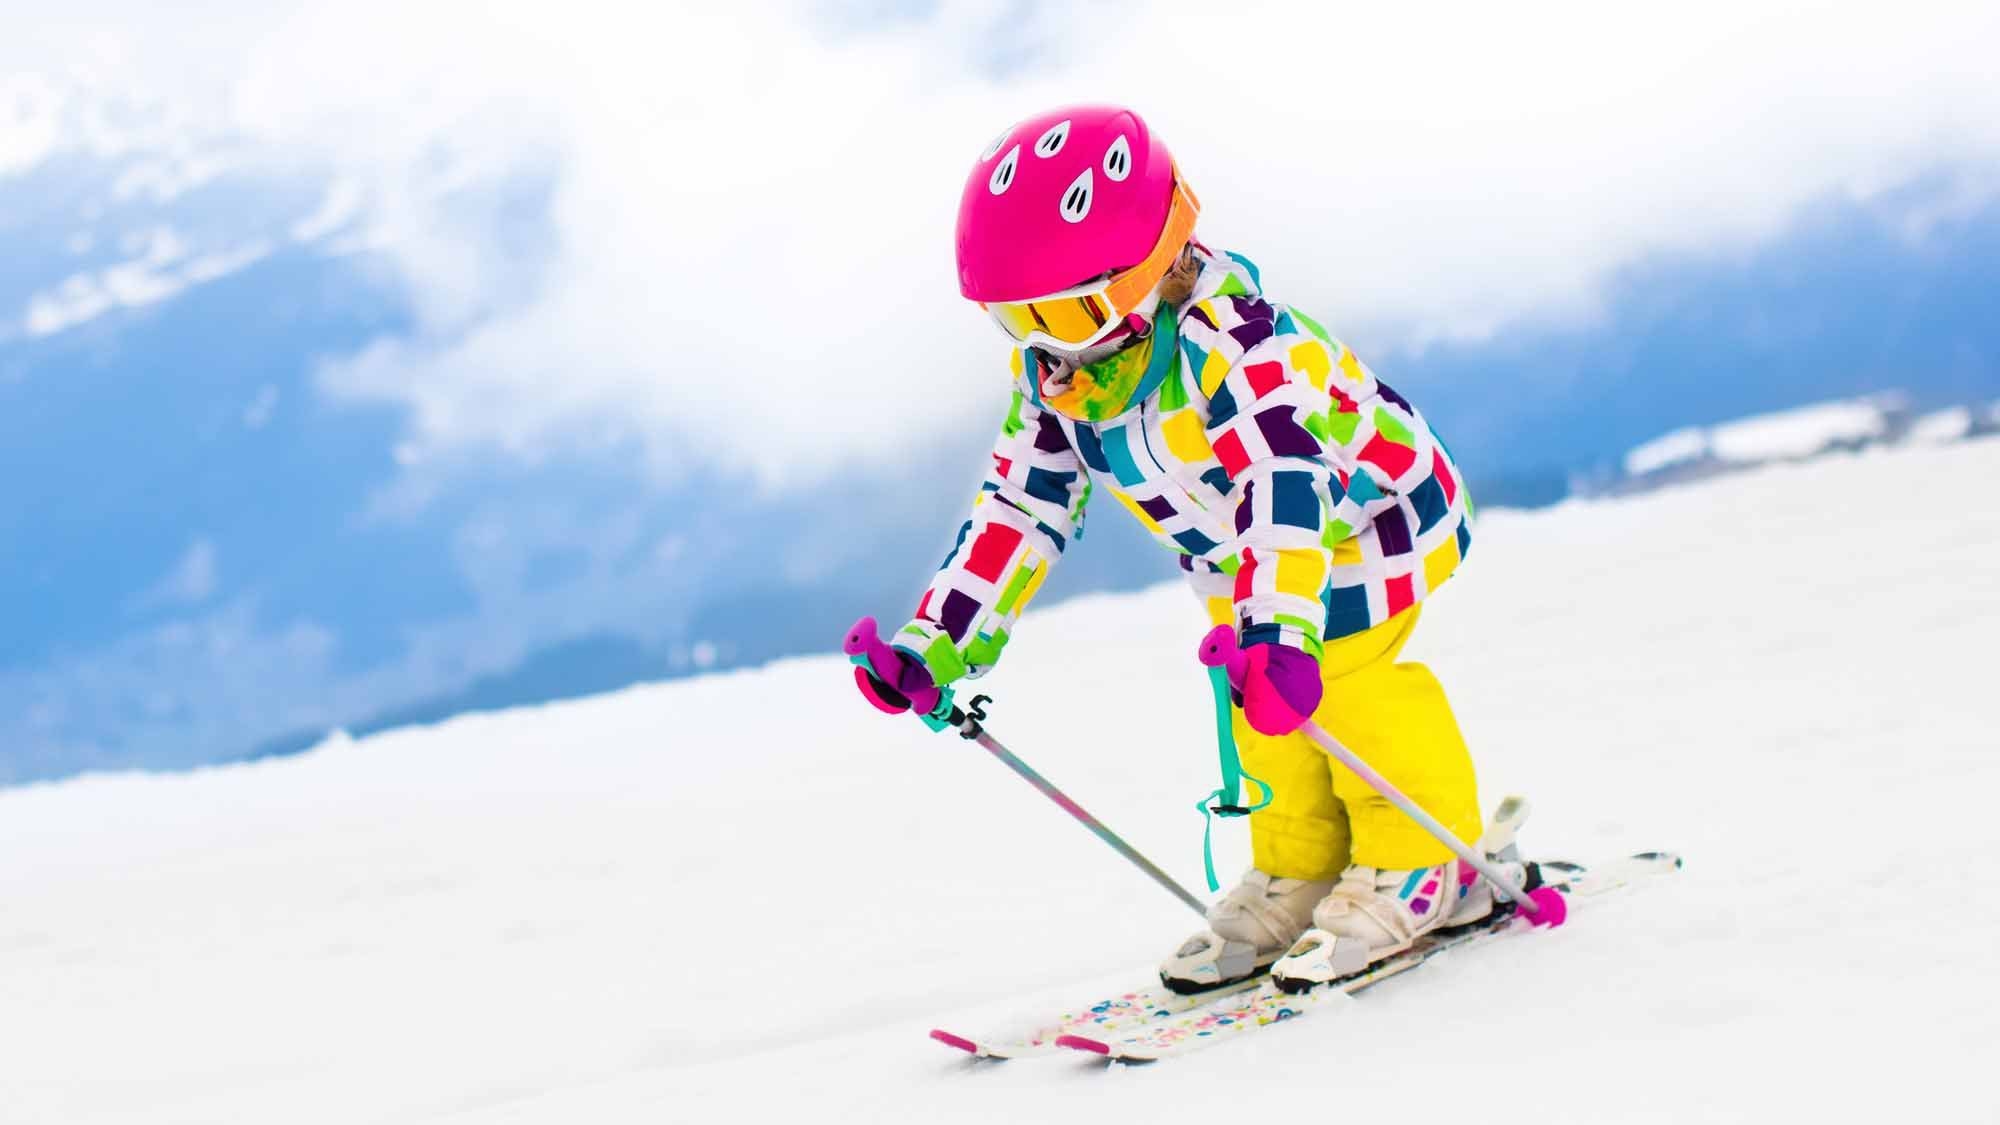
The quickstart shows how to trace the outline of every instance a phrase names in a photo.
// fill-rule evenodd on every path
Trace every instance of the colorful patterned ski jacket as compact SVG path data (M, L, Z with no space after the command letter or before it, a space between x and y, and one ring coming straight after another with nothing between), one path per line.
M1045 403L1032 354L1014 353L1015 394L971 514L896 645L923 660L939 684L984 673L995 663L1018 618L1082 524L1085 504L1095 480L1177 555L1199 597L1233 597L1242 644L1283 644L1319 656L1323 641L1362 632L1420 601L1451 575L1469 548L1471 505L1452 457L1417 411L1307 315L1261 297L1257 267L1239 255L1204 252L1195 290L1178 311L1178 352L1156 362L1134 406L1100 423L1076 421Z

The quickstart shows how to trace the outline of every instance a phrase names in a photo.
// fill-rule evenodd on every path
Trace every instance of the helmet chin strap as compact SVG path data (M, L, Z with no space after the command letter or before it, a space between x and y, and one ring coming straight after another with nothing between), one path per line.
M1068 389L1080 367L1069 358L1036 348L1033 353L1037 361L1038 370L1037 375L1041 394L1046 400L1058 397Z

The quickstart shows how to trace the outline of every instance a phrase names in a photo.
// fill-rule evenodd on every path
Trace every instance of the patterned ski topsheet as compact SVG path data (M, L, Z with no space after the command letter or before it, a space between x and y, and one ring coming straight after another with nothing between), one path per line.
M1268 980L1234 997L1200 997L1186 1012L1147 1019L1140 1025L1110 1036L1071 1032L1058 1038L1058 1046L1101 1055L1117 1061L1146 1062L1199 1049L1268 1025L1300 1016L1336 998L1342 998L1409 970L1444 951L1511 931L1519 919L1510 913L1488 924L1478 924L1422 943L1358 976L1297 995L1284 993ZM1644 878L1679 870L1681 858L1671 853L1649 851L1587 869L1550 863L1542 866L1553 882L1564 884L1571 898L1591 898Z
M1066 1035L1078 1034L1106 1041L1129 1034L1140 1025L1178 1015L1256 987L1256 977L1192 995L1180 995L1158 984L1108 997L1049 1019L1039 1018L1012 1034L969 1037L942 1028L930 1031L931 1039L981 1058L1006 1059L1053 1053ZM1524 796L1510 795L1496 807L1479 845L1490 854L1510 847L1530 808ZM1572 864L1549 863L1550 878L1564 878L1581 869Z
M1158 984L1098 1000L1074 1011L1061 1013L1052 1021L1027 1031L994 1036L966 1037L942 1028L930 1031L931 1039L982 1058L1007 1059L1057 1052L1060 1038L1075 1032L1102 1037L1117 1037L1153 1020L1168 1018L1255 988L1259 978L1253 978L1192 995L1177 994Z

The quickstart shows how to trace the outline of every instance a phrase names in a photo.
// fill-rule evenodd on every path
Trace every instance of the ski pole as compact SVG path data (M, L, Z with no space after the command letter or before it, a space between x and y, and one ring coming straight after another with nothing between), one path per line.
M1414 801L1308 717L1301 729L1327 754L1343 764L1483 876L1508 899L1531 916L1537 925L1560 925L1566 914L1566 900L1552 886L1529 891L1449 830ZM1240 692L1248 661L1239 647L1234 627L1225 624L1217 626L1204 638L1198 655L1205 666L1225 668L1232 683Z
M934 731L955 730L963 738L978 744L1191 910L1206 918L1207 906L1143 854L986 732L983 726L987 696L974 696L969 711L958 706L949 687L938 688L938 701L929 712L918 714ZM864 617L848 632L842 650L863 673L873 674L873 659L880 658L884 668L894 667L895 654L879 635L877 624L872 617Z

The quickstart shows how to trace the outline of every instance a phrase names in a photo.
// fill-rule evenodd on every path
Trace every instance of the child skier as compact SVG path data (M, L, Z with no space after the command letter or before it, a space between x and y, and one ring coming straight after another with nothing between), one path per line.
M911 694L990 670L1026 607L1080 525L1092 484L1103 487L1176 556L1213 622L1234 624L1249 662L1230 719L1242 772L1264 789L1250 821L1254 868L1208 912L1209 930L1182 944L1160 969L1168 985L1191 991L1243 978L1268 965L1281 978L1316 981L1401 951L1430 930L1486 916L1493 897L1447 849L1299 732L1309 717L1350 747L1465 841L1482 833L1472 763L1442 688L1424 665L1398 662L1426 597L1452 575L1468 548L1471 506L1453 459L1417 411L1304 312L1264 298L1254 264L1194 239L1198 203L1163 143L1132 110L1075 105L1035 116L1000 134L974 167L962 192L955 236L960 286L1011 338L1014 394L971 514L909 623L892 638L900 666L857 681L887 711ZM1310 926L1326 934L1279 960Z

